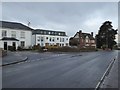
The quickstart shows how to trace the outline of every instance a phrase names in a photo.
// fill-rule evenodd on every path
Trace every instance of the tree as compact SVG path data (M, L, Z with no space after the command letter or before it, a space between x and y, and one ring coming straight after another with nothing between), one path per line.
M115 35L116 35L118 30L116 30L112 28L114 26L110 25L113 23L109 21L105 21L101 27L100 28L98 32L98 36L97 34L96 37L97 48L108 48L112 49L115 44L116 46L116 42L114 41L115 39Z
M71 46L77 46L79 42L78 39L71 37L69 40L70 47Z

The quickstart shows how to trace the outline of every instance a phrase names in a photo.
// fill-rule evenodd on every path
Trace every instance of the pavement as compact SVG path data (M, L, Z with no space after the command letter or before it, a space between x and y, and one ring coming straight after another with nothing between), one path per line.
M118 61L120 58L119 56L120 52L118 52L118 56L117 56L115 61L109 73L108 74L105 78L103 82L100 87L101 88L111 88L112 89L113 88L115 90L119 90L119 81L118 76L119 72L118 74L118 68L119 64Z
M28 57L22 54L19 53L21 52L12 52L8 51L6 56L2 57L2 59L1 58L0 60L3 60L1 61L2 63L2 65L0 65L1 66L5 66L18 63L21 62L23 62L27 60L28 58Z

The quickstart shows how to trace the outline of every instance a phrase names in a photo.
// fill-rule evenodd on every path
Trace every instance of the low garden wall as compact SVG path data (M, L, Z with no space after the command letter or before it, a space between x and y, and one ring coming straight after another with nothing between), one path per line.
M7 55L7 51L4 50L0 48L0 57L6 56Z

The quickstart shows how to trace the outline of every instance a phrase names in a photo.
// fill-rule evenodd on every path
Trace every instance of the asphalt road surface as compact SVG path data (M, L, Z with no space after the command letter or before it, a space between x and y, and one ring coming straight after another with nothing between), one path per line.
M118 51L100 51L96 52L91 52L73 53L48 53L50 52L42 53L24 52L20 53L25 55L29 58L27 62L24 62L17 64L3 67L3 88L95 88L102 76L105 71L110 63L111 60L115 58L118 54Z

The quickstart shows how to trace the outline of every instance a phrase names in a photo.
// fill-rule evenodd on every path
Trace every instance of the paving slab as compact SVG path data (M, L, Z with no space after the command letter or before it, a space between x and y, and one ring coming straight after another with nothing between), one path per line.
M112 68L111 69L111 70L108 75L107 75L105 79L101 85L101 88L118 88L118 60L117 58Z

